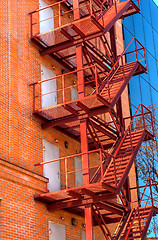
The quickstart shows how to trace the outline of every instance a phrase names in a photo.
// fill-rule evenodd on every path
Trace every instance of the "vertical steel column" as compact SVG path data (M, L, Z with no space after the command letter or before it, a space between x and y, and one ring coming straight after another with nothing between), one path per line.
M87 119L84 119L80 121L80 131L81 143L81 147L82 153L87 153L82 156L82 160L83 176L83 184L85 185L89 184L90 181L89 176L89 161L87 151L88 153L88 149L87 132Z
M113 53L114 58L115 56L115 60L116 62L117 54L116 42L115 35L115 30L114 26L112 27L111 27L110 31L110 35L111 49Z
M93 240L93 230L92 213L92 206L90 205L86 205L85 208L85 214L86 232L86 240ZM81 147L82 153L84 153L88 152L88 148L87 133L87 119L84 119L80 121L80 129L81 143ZM83 183L85 187L90 182L89 173L89 163L88 154L86 154L82 156L82 168L84 169L83 172Z
M86 233L86 240L93 240L93 230L92 213L92 209L91 205L86 205L85 208L85 213ZM84 153L88 152L88 148L87 129L87 119L84 119L80 121L80 127L81 145L81 149L82 153ZM83 184L85 185L89 184L89 165L88 154L86 154L82 156L82 168L84 169L83 172ZM82 99L84 96L85 95L84 90L84 78L83 71L78 71L77 75L78 81L78 95L79 99ZM77 70L81 70L83 68L82 49L82 44L76 46L76 58ZM80 18L79 7L79 1L77 0L73 0L74 18L74 20L76 20Z

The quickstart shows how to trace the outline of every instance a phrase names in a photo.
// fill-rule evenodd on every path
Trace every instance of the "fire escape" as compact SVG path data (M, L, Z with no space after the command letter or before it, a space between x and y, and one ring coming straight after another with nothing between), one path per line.
M152 112L140 103L134 117L122 118L121 96L132 76L147 72L145 50L143 46L136 38L132 38L121 54L117 55L117 47L115 39L115 24L117 20L140 12L139 1L128 0L121 2L114 0L72 0L63 0L30 13L31 25L31 42L39 49L41 56L48 55L59 64L64 70L62 74L49 79L31 84L33 88L33 114L41 120L43 129L53 127L80 142L81 146L81 153L59 158L48 162L59 161L62 169L62 189L57 192L51 192L35 195L36 200L45 203L50 211L62 209L85 217L86 229L86 240L93 240L93 226L100 226L105 238L109 240L126 239L145 239L148 227L152 217L158 211L154 204L154 194L152 189L155 184L151 178L147 183L138 205L135 209L131 201L128 175L143 141L154 140ZM55 105L43 108L42 103L41 85L52 80L56 81L57 89L44 95L56 94L57 101ZM47 7L54 10L54 27L47 32L39 33L40 20L39 19L40 11L45 11ZM74 157L82 158L82 169L74 170ZM82 186L76 186L75 179L76 174L82 175L83 181ZM117 225L115 231L111 232L109 226L110 222ZM74 100L71 96L72 87L77 93ZM43 162L36 165L48 164ZM42 21L49 21L48 18ZM148 199L144 199L147 194Z

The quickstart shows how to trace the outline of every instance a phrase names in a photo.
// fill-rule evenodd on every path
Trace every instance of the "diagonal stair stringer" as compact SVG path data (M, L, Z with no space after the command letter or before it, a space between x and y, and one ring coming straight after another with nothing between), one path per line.
M126 2L117 3L117 10L115 8L115 4L113 4L109 10L104 14L103 18L110 19L111 17L111 16L115 15L111 20L111 21L107 23L106 27L104 29L104 34L112 27L117 20L121 18L126 11L130 8L131 4L135 7L137 11L139 11L138 7L132 2L134 1L129 0ZM119 10L119 5L123 5ZM100 21L102 20L101 18ZM115 12L117 11L117 13Z
M118 185L118 192L120 192L124 184L130 170L134 161L139 150L142 143L145 138L146 134L146 133L145 129L142 133L142 134L135 148L134 149L133 153L129 161L125 171L123 175L121 180Z
M141 235L141 240L145 240L146 238L147 231L149 227L149 225L154 214L154 210L153 207L150 211L150 214L149 215L146 223L143 231L141 234L142 236Z
M140 63L136 62L128 75L125 79L121 87L118 91L116 95L113 100L112 99L111 106L109 107L113 108L116 103L124 90L127 85L132 77L136 71L137 68L139 64Z

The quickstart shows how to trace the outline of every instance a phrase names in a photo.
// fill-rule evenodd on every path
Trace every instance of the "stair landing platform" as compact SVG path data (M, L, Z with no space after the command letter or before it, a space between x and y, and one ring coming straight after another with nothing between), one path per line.
M116 197L117 193L117 191L115 187L109 186L103 182L99 182L97 183L90 184L88 185L75 187L67 189L61 190L54 192L43 193L34 195L34 199L41 202L48 204L57 202L70 203L74 200L78 200L79 201L78 204L80 205L82 201L83 201L86 199L96 198L104 200L110 199Z

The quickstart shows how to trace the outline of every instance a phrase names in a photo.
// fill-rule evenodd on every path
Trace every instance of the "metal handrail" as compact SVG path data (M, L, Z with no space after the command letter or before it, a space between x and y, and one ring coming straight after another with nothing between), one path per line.
M62 92L61 95L61 103L65 103L69 101L66 100L66 90L70 89L72 87L78 87L78 91L80 86L84 86L84 88L85 88L87 84L92 84L92 82L95 86L96 92L97 95L98 93L98 89L99 85L98 80L98 74L102 74L104 73L99 71L101 70L96 65L92 65L83 68L79 70L76 70L66 73L47 79L36 82L29 84L29 86L33 86L33 111L37 110L35 108L35 106L37 101L36 99L40 97L54 93ZM43 94L39 93L36 96L36 85L41 84L45 82L55 80L55 79L59 81L60 81L61 87L54 91L51 91ZM71 75L77 76L80 72L84 72L84 70L86 74L86 70L92 71L90 72L92 73L87 72L88 75L89 73L90 79L92 76L92 79L91 79L86 82L86 81L83 83L77 83L70 86L65 86L66 81L68 81L68 79L66 79L66 76ZM92 95L92 89L91 88L91 92L86 93L89 94L86 96Z
M71 174L78 172L82 172L89 171L94 168L97 168L99 166L101 169L101 173L100 177L101 177L100 181L103 181L103 154L107 156L108 158L108 156L112 157L113 156L109 153L99 148L99 149L92 150L84 153L80 153L67 156L56 159L50 160L45 162L41 162L33 165L36 166L42 166L49 163L59 162L64 161L65 163L65 173L66 185L66 189L70 188L69 187L68 180L68 175ZM99 155L100 164L99 165L95 165L88 168L84 168L77 170L73 170L69 171L68 168L68 163L69 159L71 159L75 157L80 157L82 156L91 154L92 153L98 153Z
M111 69L109 73L109 77L110 75L118 64L121 58L126 54L129 54L127 53L126 52L126 51L134 39L135 43L138 42L142 47L142 49L137 49L137 47L135 51L131 51L134 52L138 52L140 50L144 49L145 50L144 46L135 38L137 37L133 37L124 50L121 55L120 55L115 63ZM146 63L146 58L144 54L145 60L145 66L147 66ZM138 60L138 56L136 56L136 60ZM131 53L130 51L129 53Z
M139 209L141 206L142 201L144 201L143 198L145 194L145 192L148 186L150 189L150 194L148 196L148 200L147 198L146 202L143 212L144 213L146 208L148 207L147 205L150 198L152 205L150 206L154 207L154 201L152 189L152 186L156 185L151 183L152 181L158 184L158 182L157 182L153 179L152 178L148 178L148 179L145 186L141 197L139 201L138 206L135 210L135 213L133 217L132 222L131 222L125 237L124 239L127 240L132 227L134 221L138 213L139 226L140 230L140 234L142 234L141 227L141 221L143 217L143 213L140 217L139 213ZM131 219L129 219L128 224L130 220Z
M126 131L125 132L123 139L124 142L124 139L126 136L130 128L131 128L135 118L136 117L138 112L140 108L144 108L149 111L149 112L151 116L151 123L153 123L153 121L152 112L149 110L151 109L149 109L145 106L143 104L139 104L139 105L133 117L132 116L132 120L131 120L129 125ZM145 125L143 122L144 128L145 129L146 129ZM141 114L144 118L144 114L145 113ZM152 130L154 131L154 129ZM154 136L154 132L153 133Z
M99 90L99 92L100 94L105 86L105 84L109 94L109 101L111 100L110 91L114 83L115 82L112 82L114 75L116 74L120 67L122 67L123 73L123 78L125 81L125 68L127 63L129 63L129 61L135 52L135 55L136 53L135 59L133 62L135 61L140 62L144 61L144 65L146 70L147 68L146 55L145 51L145 47L134 37L133 37L121 54L122 55L119 55L116 61L112 67L108 74L105 78L100 85ZM134 47L135 49L131 51L127 52L128 48L129 48L133 41L134 41ZM125 61L126 55L129 55L127 54L131 54L129 58ZM140 58L139 60L139 56L142 56L141 60ZM143 50L143 56L141 52L141 51ZM140 45L141 47L138 46Z
M104 19L103 17L106 12L113 6L115 6L116 15L118 11L117 9L117 5L121 2L118 0L109 0L111 1L106 0L102 2L99 2L98 0L97 5L95 1L90 0L85 3L82 2L77 8L74 8L72 5L72 8L67 10L68 11L61 12L61 10L64 4L66 8L66 0L63 0L61 1L54 3L42 8L40 8L29 13L30 17L31 29L31 38L37 34L33 35L33 26L37 24L39 25L40 22L33 22L33 15L35 14L39 14L39 12L44 10L48 8L53 8L53 7L57 8L58 6L58 14L52 17L53 18L58 17L59 19L57 28L52 28L52 32L53 31L59 27L60 27L68 24L62 24L62 16L69 13L73 15L76 10L80 11L83 7L83 13L86 7L85 17L89 16L93 16L96 20L97 21L100 19L102 19L102 24L104 28ZM133 3L138 2L138 7L140 10L140 5L139 0L135 0L135 1L130 0L132 4ZM97 7L97 9L95 9L95 4ZM50 18L43 20L46 21ZM75 21L79 20L80 19L76 19ZM84 6L81 5L85 4L84 5ZM82 14L81 17L82 19ZM99 11L99 15L98 13Z
M134 147L133 145L131 133L132 133L132 125L134 121L137 116L142 116L144 120L143 123L144 131L146 128L145 120L143 115L150 114L151 118L152 133L154 136L153 120L152 116L152 112L142 104L139 104L139 105L134 115L131 120L129 125L124 134L124 135L121 140L119 145L113 156L107 164L107 167L104 172L104 177L106 177L106 172L107 174L108 170L112 163L114 164L115 184L117 188L118 183L117 176L117 172L121 166L122 160L126 155L128 150L127 148L122 157L120 157L119 165L116 168L116 161L117 155L119 151L120 150L123 143L126 138L127 135L130 134L130 141L132 152L133 152ZM143 109L143 107L149 112L145 113L144 114L143 110L142 110L142 114L137 115L138 111L141 109ZM126 119L128 119L127 117Z
M105 0L104 2L108 1L109 2L109 5L110 7L115 6L115 10L117 14L117 3L124 2L124 1L120 1L120 0ZM136 2L138 3L138 7L140 9L140 1L139 0L131 0L131 2L133 2L134 4L136 4ZM125 0L126 1L126 0Z
M72 72L67 72L63 74L61 74L59 75L48 79L42 80L29 84L29 86L36 85L36 84L44 82L58 78L60 78L67 75L74 74L80 71L81 71L94 67L96 67L96 65L93 65L89 66L82 68L78 70L70 71Z
M53 31L59 27L66 25L68 24L62 24L61 21L64 14L72 13L73 16L74 14L74 12L78 10L79 11L81 11L83 8L83 12L86 11L85 14L85 17L89 16L93 16L97 21L98 17L98 12L99 10L99 17L103 17L103 14L105 14L106 7L101 3L99 3L99 0L97 5L98 7L95 11L95 1L90 0L90 1L87 2L88 4L82 2L78 7L71 7L73 8L63 12L61 12L64 2L66 6L66 0L61 0L63 1L56 2L45 7L41 8L40 8L29 13L30 17L31 27L31 38L33 35L33 25L39 24L40 22L49 20L49 18L43 20L38 22L33 23L33 15L37 13L38 15L39 13L39 12L44 10L48 8L54 8L52 7L58 8L58 14L55 15L51 18L55 18L58 17L59 19L58 23L58 27L56 28L52 28L52 32ZM78 19L74 20L72 21L75 21L80 20ZM100 9L98 9L99 7L100 5ZM85 9L86 6L86 10ZM104 7L104 11L103 9ZM95 14L96 12L97 14ZM82 19L82 16L81 17ZM104 26L104 23L103 24Z
M110 88L113 86L110 86L110 84L112 80L115 73L118 69L120 58L122 61L122 67L124 68L125 66L123 63L123 58L125 54L128 54L128 52L126 53L127 50L133 40L135 41L135 46L137 42L141 45L142 48L140 48L145 50L145 49L141 43L135 38L135 37L131 39L131 40L120 56L119 56L117 60L111 69L107 76L106 75L104 72L105 76L105 77L101 84L101 86L99 86L98 79L98 70L100 70L100 68L98 66L94 65L85 67L79 70L75 70L67 73L56 76L55 77L40 81L30 84L31 85L35 85L39 83L45 82L50 80L62 78L63 83L62 84L62 89L55 91L56 92L63 90L64 91L65 88L64 83L65 80L64 79L66 76L72 74L77 75L79 71L80 72L83 71L87 69L90 69L95 68L94 75L95 75L95 79L94 79L96 87L95 93L97 94L97 93L101 92L103 87L100 87L106 84L104 83L107 83L107 88L109 95L109 99L110 97ZM137 46L135 52L139 52L139 48ZM123 77L125 78L125 74L124 70L123 68ZM138 56L137 54L136 59L138 62ZM146 62L146 58L144 54L145 63ZM63 98L65 96L63 92ZM63 99L63 102L65 102L65 99ZM145 52L143 53L145 54ZM101 73L103 73L102 71ZM47 94L49 94L48 92ZM93 92L92 93L93 95Z
M139 109L143 107L148 110L151 116L151 122L153 126L153 123L152 112L142 104L139 104L139 105L133 117L132 116L132 120L131 120L129 125L125 132L123 137L120 143L120 147L121 147L124 141L124 140L126 137L128 133L128 131L129 133L131 128L132 130L132 125L134 121L134 120L137 116L137 111L138 113ZM143 116L144 119L144 115L143 111L141 115L138 116ZM143 121L144 130L145 128L146 130L146 127ZM154 134L154 128L153 130L153 136ZM114 154L116 155L118 152L118 151Z

